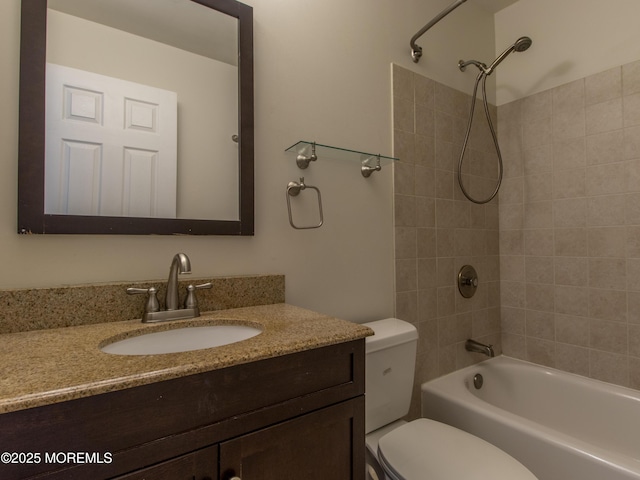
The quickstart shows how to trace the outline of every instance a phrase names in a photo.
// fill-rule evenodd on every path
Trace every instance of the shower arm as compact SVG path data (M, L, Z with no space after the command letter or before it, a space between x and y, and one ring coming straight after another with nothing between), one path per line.
M468 0L456 0L455 2L441 12L428 23L412 37L410 43L412 51L411 50L411 55L414 63L418 63L418 62L422 55L422 47L416 44L417 39L423 35L427 31L452 11L463 3Z

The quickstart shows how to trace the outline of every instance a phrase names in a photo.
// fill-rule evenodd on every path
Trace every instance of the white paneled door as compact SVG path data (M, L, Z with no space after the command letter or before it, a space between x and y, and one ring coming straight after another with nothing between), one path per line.
M177 189L177 94L173 92L68 67L48 63L46 74L46 145L45 172L45 213L54 214L123 216L175 218Z

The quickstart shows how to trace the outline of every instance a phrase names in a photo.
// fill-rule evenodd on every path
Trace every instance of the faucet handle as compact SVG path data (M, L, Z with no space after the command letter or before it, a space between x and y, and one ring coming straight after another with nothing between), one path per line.
M197 285L187 285L187 296L185 302L184 308L198 309L198 302L195 293L196 290L205 289L212 289L212 282L208 282L203 284Z
M147 303L145 307L145 313L158 312L160 309L159 303L157 297L157 290L155 287L143 288L135 288L131 287L126 289L127 294L131 295L140 294L148 294Z

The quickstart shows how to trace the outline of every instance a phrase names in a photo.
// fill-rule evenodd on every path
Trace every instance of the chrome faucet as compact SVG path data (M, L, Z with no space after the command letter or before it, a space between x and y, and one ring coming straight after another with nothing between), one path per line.
M173 258L170 268L167 284L167 288L165 300L165 308L167 311L176 310L179 308L178 273L183 274L191 274L191 268L190 261L187 255L183 253L177 253Z
M211 289L213 284L209 282L199 285L189 285L187 288L187 294L185 300L184 305L180 307L178 285L178 274L191 274L191 268L190 261L187 255L183 253L179 253L173 256L166 288L165 305L165 309L161 311L156 295L158 290L154 287L146 288L127 288L127 294L148 294L148 298L142 318L142 322L157 322L198 317L200 313L196 296L196 290L203 289Z
M492 345L487 345L476 341L472 339L467 339L465 343L465 349L470 352L481 353L490 357L494 357L495 355Z

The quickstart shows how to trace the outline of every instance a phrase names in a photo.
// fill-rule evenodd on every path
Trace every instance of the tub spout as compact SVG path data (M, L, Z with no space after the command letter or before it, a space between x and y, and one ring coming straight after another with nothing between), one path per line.
M468 339L465 344L465 348L467 351L485 354L490 357L494 357L495 355L492 345L487 345L476 341L472 339Z

